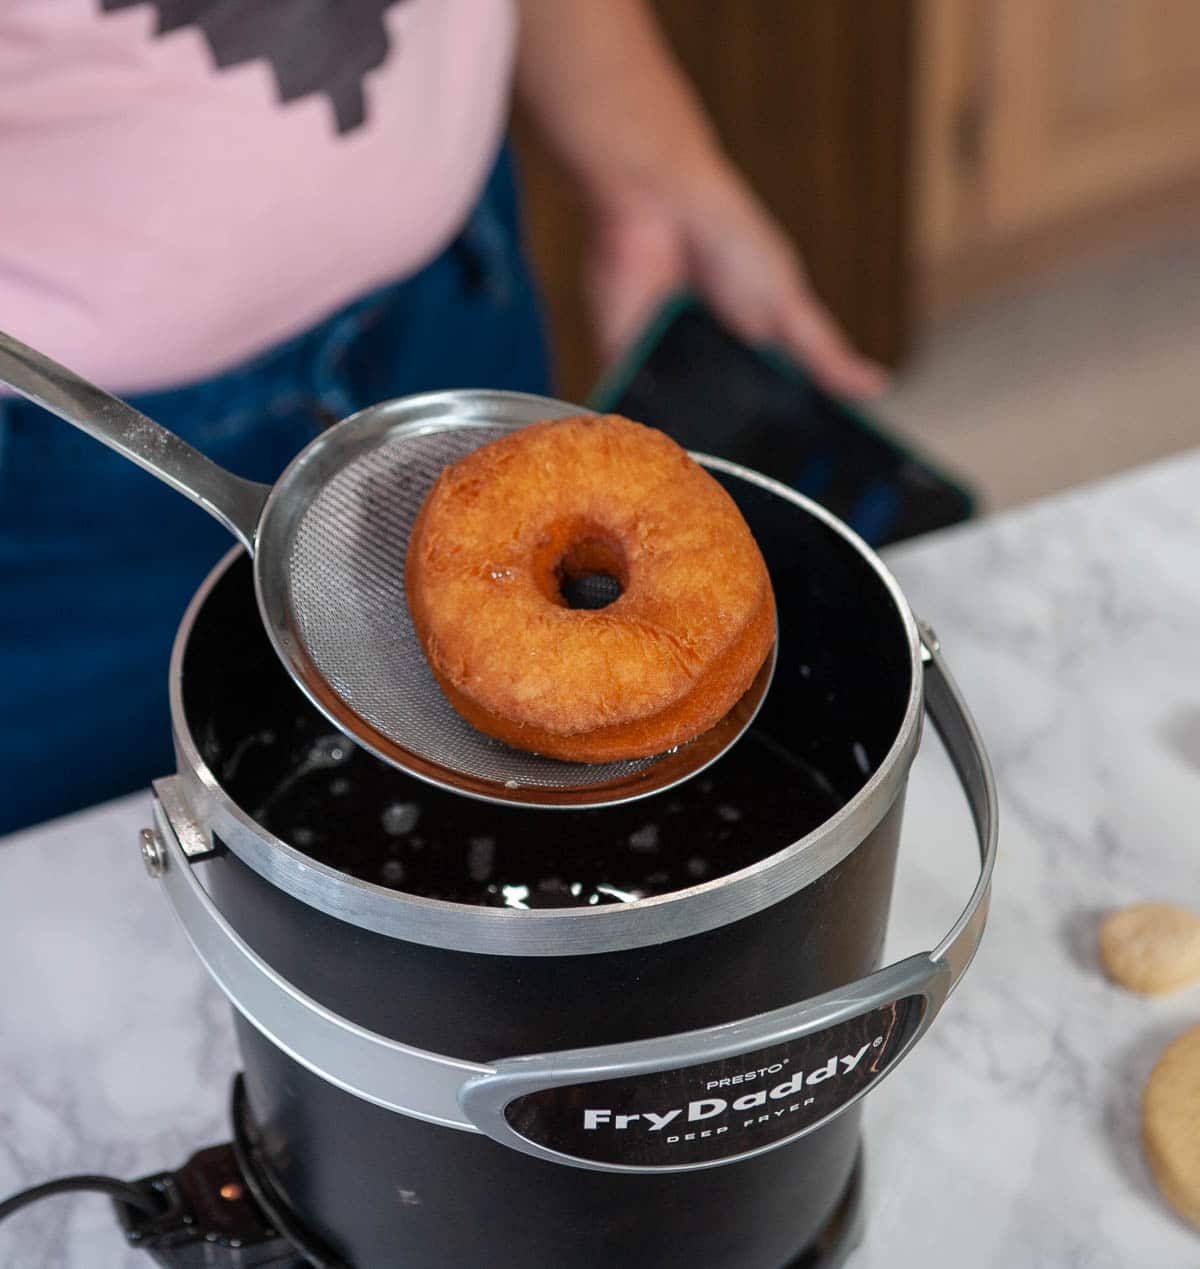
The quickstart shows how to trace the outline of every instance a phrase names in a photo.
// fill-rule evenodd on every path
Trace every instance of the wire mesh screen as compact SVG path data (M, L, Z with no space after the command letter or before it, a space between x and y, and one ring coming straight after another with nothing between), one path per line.
M606 764L565 763L515 750L478 732L453 711L430 671L409 615L404 584L404 566L410 530L426 495L444 467L505 432L503 428L461 427L392 434L348 463L321 487L301 518L292 539L289 562L289 596L297 634L311 663L330 687L362 719L397 744L448 770L497 783L552 789L582 788L626 779L657 761L653 758ZM612 598L607 578L586 586L579 606L596 606Z

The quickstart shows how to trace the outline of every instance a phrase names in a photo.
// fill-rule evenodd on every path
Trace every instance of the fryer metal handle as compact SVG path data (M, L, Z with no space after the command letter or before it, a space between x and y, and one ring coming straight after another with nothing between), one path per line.
M980 876L959 919L933 951L912 956L829 993L737 1022L640 1041L474 1063L413 1048L343 1019L294 987L253 951L218 911L187 860L207 845L179 840L198 832L173 778L156 782L155 830L167 893L195 950L233 1005L266 1036L307 1069L369 1103L448 1127L484 1133L502 1144L546 1160L605 1172L682 1171L725 1164L773 1149L817 1129L856 1102L904 1057L927 1029L975 955L984 927L997 848L998 810L994 780L978 731L942 659L936 637L925 627L925 698L930 717L946 745L973 812L980 853ZM762 1092L764 1115L750 1114L745 1150L705 1121L741 1111L741 1102ZM646 1132L636 1165L604 1156L606 1129L620 1132L635 1123ZM643 1098L686 1093L690 1080L704 1084L685 1104L646 1112L631 1110ZM776 1111L795 1115L778 1134L762 1141ZM764 1081L760 1088L728 1098L725 1091L750 1086L747 1068ZM801 1070L814 1052L821 1055L821 1064ZM696 1111L691 1140L683 1128ZM609 1093L614 1106L593 1105ZM648 1136L674 1124L681 1130Z
M457 1093L465 1080L489 1072L492 1068L409 1047L344 1019L294 987L251 948L221 914L196 875L189 857L212 853L179 794L176 777L155 781L154 830L158 864L156 871L196 953L234 1007L264 1035L303 1066L345 1091L382 1107L450 1127L473 1129L458 1105Z
M213 516L253 553L257 523L271 487L244 479L224 469L158 423L48 357L0 331L0 382L136 463Z

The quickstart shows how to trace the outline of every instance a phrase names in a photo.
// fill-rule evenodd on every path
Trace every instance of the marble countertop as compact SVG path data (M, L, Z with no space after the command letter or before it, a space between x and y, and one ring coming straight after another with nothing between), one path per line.
M1106 983L1093 952L1097 917L1110 906L1161 896L1200 907L1200 453L896 550L889 558L915 609L935 626L990 748L1001 791L1002 831L991 918L977 962L929 1035L867 1102L868 1225L851 1269L1041 1269L1196 1269L1200 1236L1174 1217L1157 1195L1139 1148L1139 1097L1149 1070L1168 1039L1200 1019L1200 988L1168 999L1139 999ZM226 1097L236 1058L227 1011L139 862L136 831L149 819L149 795L138 795L0 841L0 1194L68 1172L93 1171L129 1177L179 1165L195 1148L227 1138ZM950 926L974 879L970 822L945 758L930 732L911 781L890 939L894 957L931 947ZM42 1204L0 1226L0 1266L144 1269L150 1259L123 1247L105 1199L81 1196Z

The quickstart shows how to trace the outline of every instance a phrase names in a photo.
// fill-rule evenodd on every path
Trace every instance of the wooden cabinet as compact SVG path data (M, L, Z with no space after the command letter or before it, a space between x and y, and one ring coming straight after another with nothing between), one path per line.
M1169 219L1196 221L1200 208L1200 0L705 0L652 0L667 34L709 108L727 147L802 248L818 289L863 348L895 365L925 320L957 303L1090 248L1136 237ZM565 392L582 396L598 369L578 300L578 212L536 144L525 137L524 153L535 254L554 320L555 342Z
M1145 230L1158 220L1200 207L1200 4L1193 0L920 0L914 66L917 117L914 132L914 261L924 294L936 307L1071 250Z

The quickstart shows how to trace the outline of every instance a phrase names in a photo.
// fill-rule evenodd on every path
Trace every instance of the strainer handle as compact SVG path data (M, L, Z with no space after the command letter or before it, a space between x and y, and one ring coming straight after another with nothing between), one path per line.
M211 514L253 553L258 520L271 488L228 472L158 423L49 358L0 331L0 382L75 426L143 468Z

